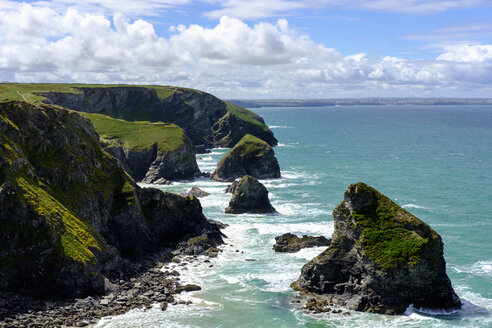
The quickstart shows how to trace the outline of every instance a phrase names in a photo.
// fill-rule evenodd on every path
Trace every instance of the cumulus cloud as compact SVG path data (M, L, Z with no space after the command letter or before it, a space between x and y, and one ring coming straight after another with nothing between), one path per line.
M448 93L458 87L469 95L490 92L492 81L492 45L457 45L444 48L441 54L434 60L412 60L395 57L371 58L362 53L345 56L336 50L317 43L290 28L286 19L280 19L274 23L261 23L250 25L236 18L222 17L214 28L195 25L171 27L171 36L165 38L157 34L152 24L142 19L130 20L120 13L110 18L101 14L85 14L73 9L60 13L48 8L24 4L15 11L0 12L0 79L23 82L74 82L172 84L192 87L209 91L223 97L261 98L266 97L284 98L372 96L456 96L456 92Z

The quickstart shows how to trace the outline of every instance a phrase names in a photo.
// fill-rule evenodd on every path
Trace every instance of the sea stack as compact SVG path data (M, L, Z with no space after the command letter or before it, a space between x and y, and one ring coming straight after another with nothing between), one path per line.
M238 178L249 175L258 179L276 178L280 178L280 168L273 149L268 143L250 134L246 134L221 160L213 173L211 178L218 181L231 182Z
M247 175L240 180L234 192L228 207L226 208L225 212L231 214L254 213L276 213L276 211L270 203L268 196L268 190L255 178Z
M416 308L451 311L460 308L461 302L451 286L451 282L446 273L446 266L443 254L443 244L440 236L431 227L400 207L388 198L373 188L363 183L358 183L349 186L344 196L344 200L333 211L335 229L330 247L303 267L299 279L292 284L293 288L311 296L327 299L331 302L342 305L355 310L388 314L402 314L411 303Z

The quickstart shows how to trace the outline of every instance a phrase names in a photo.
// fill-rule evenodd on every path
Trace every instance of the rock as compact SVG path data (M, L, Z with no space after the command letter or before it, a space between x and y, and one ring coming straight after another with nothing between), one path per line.
M230 194L234 193L235 189L236 189L238 184L240 180L238 179L236 179L232 184L226 187L225 192L226 193L232 193Z
M85 327L89 325L89 322L86 320L82 320L84 321L79 321L75 323L75 326L78 327Z
M276 213L276 210L272 206L268 198L268 191L258 180L251 176L247 175L242 178L233 194L228 206L224 212L232 214L251 213Z
M258 138L248 134L241 139L220 161L216 169L212 174L211 179L226 182L231 182L246 175L250 175L258 179L276 178L280 178L280 169L273 148L264 141Z
M278 252L290 252L288 253L298 252L300 249L321 246L329 246L331 242L331 239L328 239L322 236L316 237L303 235L300 239L296 234L287 233L280 236L275 237L276 242L272 249Z
M197 291L201 290L201 287L197 285L193 284L188 284L181 286L177 286L175 290L176 293L180 293L184 291L185 292Z
M452 287L447 275L441 238L432 228L371 187L361 182L350 186L344 196L344 201L336 207L333 213L335 229L330 247L303 267L298 281L292 284L293 288L312 295L329 296L339 304L354 310L390 314L402 314L411 303L416 308L435 310L454 310L460 308L461 302Z
M161 311L165 311L167 309L168 305L168 303L166 302L162 302L161 301L160 306Z
M200 198L205 197L210 195L211 194L207 192L200 189L198 186L194 185L190 190L189 192L188 190L187 196L192 196Z
M212 247L215 247L221 245L225 236L220 230L226 227L224 224L211 220L209 220L210 225L207 227L203 227L200 235L186 240L179 243L176 248L179 254L192 255L200 255Z

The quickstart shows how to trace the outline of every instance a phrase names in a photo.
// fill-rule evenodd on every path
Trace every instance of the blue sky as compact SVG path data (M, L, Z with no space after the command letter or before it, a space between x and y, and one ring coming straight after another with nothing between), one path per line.
M141 83L177 85L201 89L225 98L318 98L353 97L492 97L492 2L488 0L363 0L343 1L339 0L299 1L277 0L205 0L201 1L179 0L111 0L79 2L68 0L24 1L0 0L0 80L31 82Z

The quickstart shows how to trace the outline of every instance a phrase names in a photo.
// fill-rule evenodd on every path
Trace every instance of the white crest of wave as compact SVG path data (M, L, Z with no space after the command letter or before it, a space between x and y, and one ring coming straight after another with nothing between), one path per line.
M408 209L406 208L413 209L429 209L427 208L419 205L413 204L409 203L411 204L406 204L402 206L403 208Z

